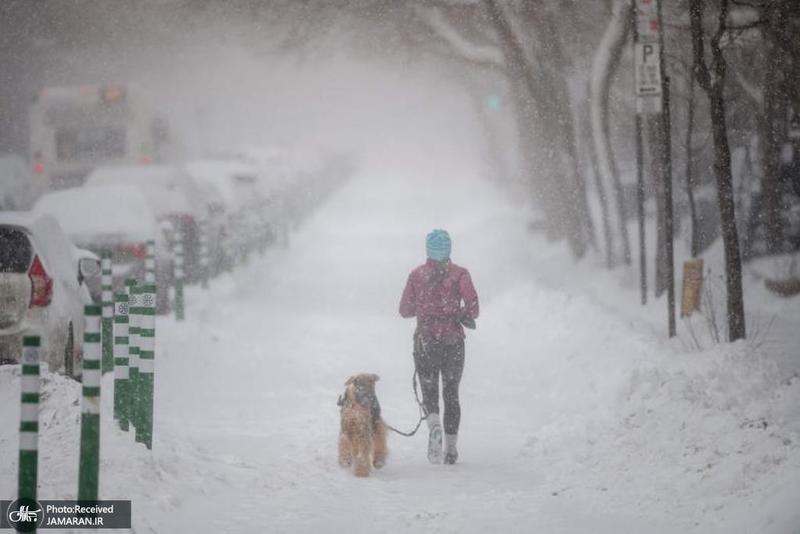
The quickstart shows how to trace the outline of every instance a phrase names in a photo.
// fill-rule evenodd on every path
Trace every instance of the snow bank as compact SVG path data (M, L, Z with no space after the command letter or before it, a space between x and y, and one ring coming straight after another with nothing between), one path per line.
M767 293L763 283L764 273L784 270L788 259L764 260L745 266L745 298L750 339L733 344L713 343L708 316L714 313L724 339L724 257L719 241L704 253L706 284L713 300L704 300L702 313L678 322L678 339L666 340L666 302L663 296L643 307L638 304L638 272L631 268L602 271L602 258L592 256L572 266L565 250L536 238L529 258L536 283L512 289L500 309L487 312L497 317L533 317L536 342L529 351L540 360L530 364L528 379L542 393L535 403L541 428L531 431L520 455L554 473L569 493L586 494L588 487L601 488L595 500L605 508L629 509L632 503L650 517L679 518L677 530L709 532L788 532L800 525L800 515L790 503L800 498L800 486L796 482L800 465L800 331L800 298L781 299ZM690 256L684 245L676 244L676 281L680 295L681 263ZM512 339L515 326L498 325Z

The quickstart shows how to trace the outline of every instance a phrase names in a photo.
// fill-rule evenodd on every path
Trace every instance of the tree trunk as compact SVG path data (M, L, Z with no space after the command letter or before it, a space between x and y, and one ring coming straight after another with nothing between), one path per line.
M560 205L561 224L575 256L582 257L589 243L592 227L586 194L585 176L581 173L576 141L576 121L569 77L563 74L570 66L561 46L560 40L555 38L540 40L532 33L531 38L531 54L535 62L527 61L527 54L522 54L526 61L529 84L536 103L537 117L541 123L550 125L557 135L545 137L550 144L549 153L558 155L562 179L550 180L556 198ZM540 10L541 5L530 3L523 10L523 19L528 27L557 27L559 23L548 10Z
M533 162L537 171L534 177L536 185L536 197L545 214L550 237L565 237L576 257L582 257L588 245L586 219L589 215L583 208L585 200L576 197L586 188L581 186L581 178L578 167L572 115L568 106L564 105L566 86L555 86L552 79L546 73L538 71L528 59L522 45L505 16L502 6L495 0L484 0L488 15L495 28L512 75L523 86L517 96L523 100L519 104L522 108L533 107L532 113L538 124L550 124L553 128L553 135L541 136L548 162L552 165L550 174L541 173L542 162ZM535 122L532 118L528 124L523 124L521 128L532 128Z
M724 249L726 276L728 331L730 341L746 338L744 310L741 265L738 234L735 216L734 195L731 172L730 148L728 143L723 88L721 81L714 84L709 94L714 148L713 152L715 177L716 179Z
M611 19L595 53L592 65L590 84L590 110L596 177L600 189L599 182L603 182L602 191L609 193L604 200L608 205L606 216L614 220L608 223L619 233L618 249L613 242L606 245L612 252L607 262L611 268L620 261L629 265L631 261L630 244L626 221L623 191L609 135L609 93L611 78L618 66L623 48L626 43L632 10L630 0L615 0Z
M589 175L594 166L590 137L589 110L588 93L583 92L572 96L575 108L575 114L573 123L575 128L575 139L576 161L579 179L579 187L578 196L580 200L581 209L586 215L583 219L586 224L586 232L587 244L596 250L598 246L595 227L589 204L588 180L592 179Z
M685 166L685 181L688 200L690 219L690 253L692 258L697 258L699 255L699 232L694 194L694 186L693 165L694 153L692 144L693 140L695 104L695 78L694 67L692 67L690 75L688 91L687 118L687 126L685 142L686 157Z
M601 220L603 232L604 249L606 264L606 268L611 269L614 265L614 237L612 228L611 217L609 213L608 196L603 180L598 170L599 165L596 152L591 146L588 151L591 159L592 174L597 192L597 196L601 211Z
M563 144L558 152L562 157L561 165L567 176L567 180L558 182L559 188L559 196L563 204L565 220L565 229L574 255L579 258L585 255L589 240L588 236L591 225L587 222L589 218L588 206L585 193L586 193L585 180L579 169L579 161L575 137L574 119L571 114L571 108L568 103L564 106L562 101L561 113L563 117L557 122L561 125L561 137ZM568 98L566 83L562 89L562 98Z
M766 8L767 25L765 29L765 65L761 139L763 170L761 191L763 215L767 251L773 253L781 251L783 240L783 230L781 216L782 192L780 176L779 157L781 142L780 127L781 121L779 117L781 110L779 94L779 71L782 67L781 62L782 55L780 47L776 44L771 26L780 23L775 20L776 9L771 6Z
M713 145L713 167L716 181L723 240L726 277L728 331L729 341L745 338L746 334L739 243L735 214L734 193L732 179L730 149L728 141L725 111L724 86L726 64L720 44L725 28L728 11L728 0L721 0L717 30L710 42L712 58L711 68L707 65L704 53L703 12L703 0L690 0L690 24L697 79L709 98Z

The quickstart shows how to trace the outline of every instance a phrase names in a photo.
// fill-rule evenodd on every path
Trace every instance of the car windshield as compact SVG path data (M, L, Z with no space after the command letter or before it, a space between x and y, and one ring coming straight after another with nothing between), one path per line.
M22 273L26 272L31 260L31 245L26 235L18 229L6 227L0 227L0 272L5 273Z

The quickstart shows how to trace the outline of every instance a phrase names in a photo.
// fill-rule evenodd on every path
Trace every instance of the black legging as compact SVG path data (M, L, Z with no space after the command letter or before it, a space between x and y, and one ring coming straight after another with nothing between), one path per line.
M427 340L422 343L415 343L414 357L423 397L423 402L428 413L439 413L439 376L441 372L443 387L444 411L443 423L446 434L457 434L460 422L459 384L463 373L465 354L463 338L450 343L436 340Z

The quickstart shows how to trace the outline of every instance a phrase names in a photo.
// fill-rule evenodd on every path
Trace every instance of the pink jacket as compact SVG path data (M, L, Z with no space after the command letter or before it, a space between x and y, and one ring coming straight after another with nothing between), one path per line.
M464 315L477 319L479 314L479 306L478 297L467 269L448 261L445 265L445 276L437 283L432 278L439 263L429 259L426 263L415 268L410 274L400 302L399 311L403 318L417 317L417 329L424 337L437 339L448 338L464 338L464 330L458 319Z

